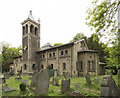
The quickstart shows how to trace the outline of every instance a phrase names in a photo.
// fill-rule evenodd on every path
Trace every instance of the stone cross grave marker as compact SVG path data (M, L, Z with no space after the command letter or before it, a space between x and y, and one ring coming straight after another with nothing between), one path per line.
M38 72L39 71L35 71L32 76L31 82L31 86L35 86L37 82Z
M90 74L87 72L85 76L86 80L86 84L89 85L93 84L91 82Z
M101 98L105 96L118 96L118 89L116 84L113 78L112 79L112 75L104 75L103 78L101 85L100 96Z
M70 79L65 79L67 80L61 80L61 93L63 94L67 91L69 91L70 87Z
M38 75L36 87L35 94L36 96L43 95L47 95L49 90L50 77L50 73L48 69L45 69L41 71L38 73Z

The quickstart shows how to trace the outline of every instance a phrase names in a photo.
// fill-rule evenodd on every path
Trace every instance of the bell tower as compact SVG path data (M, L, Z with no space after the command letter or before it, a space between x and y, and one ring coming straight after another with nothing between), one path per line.
M22 71L26 73L29 72L34 72L36 64L37 64L36 61L36 51L40 50L40 20L37 21L39 22L36 22L32 15L32 11L30 11L28 18L21 23L22 25L22 47L23 59L23 63L22 68L23 66L22 70L23 69Z

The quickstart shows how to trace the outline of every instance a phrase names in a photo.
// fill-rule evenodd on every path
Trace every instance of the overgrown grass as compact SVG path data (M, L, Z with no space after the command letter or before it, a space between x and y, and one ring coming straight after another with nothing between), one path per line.
M78 77L72 78L74 77L69 77L71 82L70 85L70 89L74 90L75 91L79 91L81 95L86 96L99 96L100 94L101 84L103 76L93 76L92 78L91 76L92 84L93 85L88 86L86 85L86 81L85 77ZM19 96L21 94L21 96L34 96L34 92L30 91L28 87L25 94L23 93L20 93L19 84L20 86L21 80L14 79L14 77L10 77L9 79L6 79L6 81L9 87L14 88L16 91L5 93L6 92L2 91L2 96ZM66 96L64 95L66 94L62 95L61 92L61 80L65 78L61 76L58 77L59 81L59 86L54 86L50 83L49 87L49 91L48 96ZM22 80L28 80L29 86L31 82L31 80L29 78L32 76L22 76ZM115 79L117 86L118 84L118 80L116 75L112 77L114 78L114 81ZM98 78L99 79L99 83L95 84L94 81L95 78ZM80 87L80 89L78 89L74 86L76 85L79 85ZM52 78L49 80L52 81ZM34 89L36 88L34 87L33 87Z

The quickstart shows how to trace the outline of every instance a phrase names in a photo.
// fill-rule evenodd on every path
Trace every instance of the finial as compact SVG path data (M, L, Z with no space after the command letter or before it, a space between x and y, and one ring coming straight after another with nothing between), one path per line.
M34 19L32 15L32 12L31 9L28 17L28 18L32 19L33 21Z

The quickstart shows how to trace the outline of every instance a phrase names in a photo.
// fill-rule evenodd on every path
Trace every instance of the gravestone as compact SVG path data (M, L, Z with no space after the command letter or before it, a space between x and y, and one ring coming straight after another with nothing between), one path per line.
M4 76L2 79L2 85L6 84L4 85L7 86L6 80Z
M94 82L96 85L99 81L99 79L97 78L96 79L95 77Z
M23 79L21 78L22 70L17 70L18 73L16 77L14 78L17 79Z
M61 93L63 94L67 91L69 91L70 87L70 79L65 79L67 80L61 80Z
M105 96L118 96L118 89L116 84L113 78L112 79L112 75L104 75L103 78L101 85L100 96L101 98Z
M43 95L47 95L49 90L50 77L50 73L48 69L43 69L45 70L41 70L38 74L37 82L36 87L35 94L36 96Z
M58 82L58 78L57 77L53 77L52 81L52 85L55 86L59 86Z
M37 82L38 72L39 71L35 71L32 76L31 82L31 86L35 86Z
M4 87L2 87L2 89L5 93L9 92L16 91L16 90L10 87L6 86Z
M57 73L57 69L55 69L54 72L54 76L52 80L52 85L55 86L59 86L58 82Z
M91 82L90 74L87 72L85 76L86 80L86 84L89 85L93 84Z
M4 73L4 77L5 79L9 79L9 75L6 71L6 73Z

